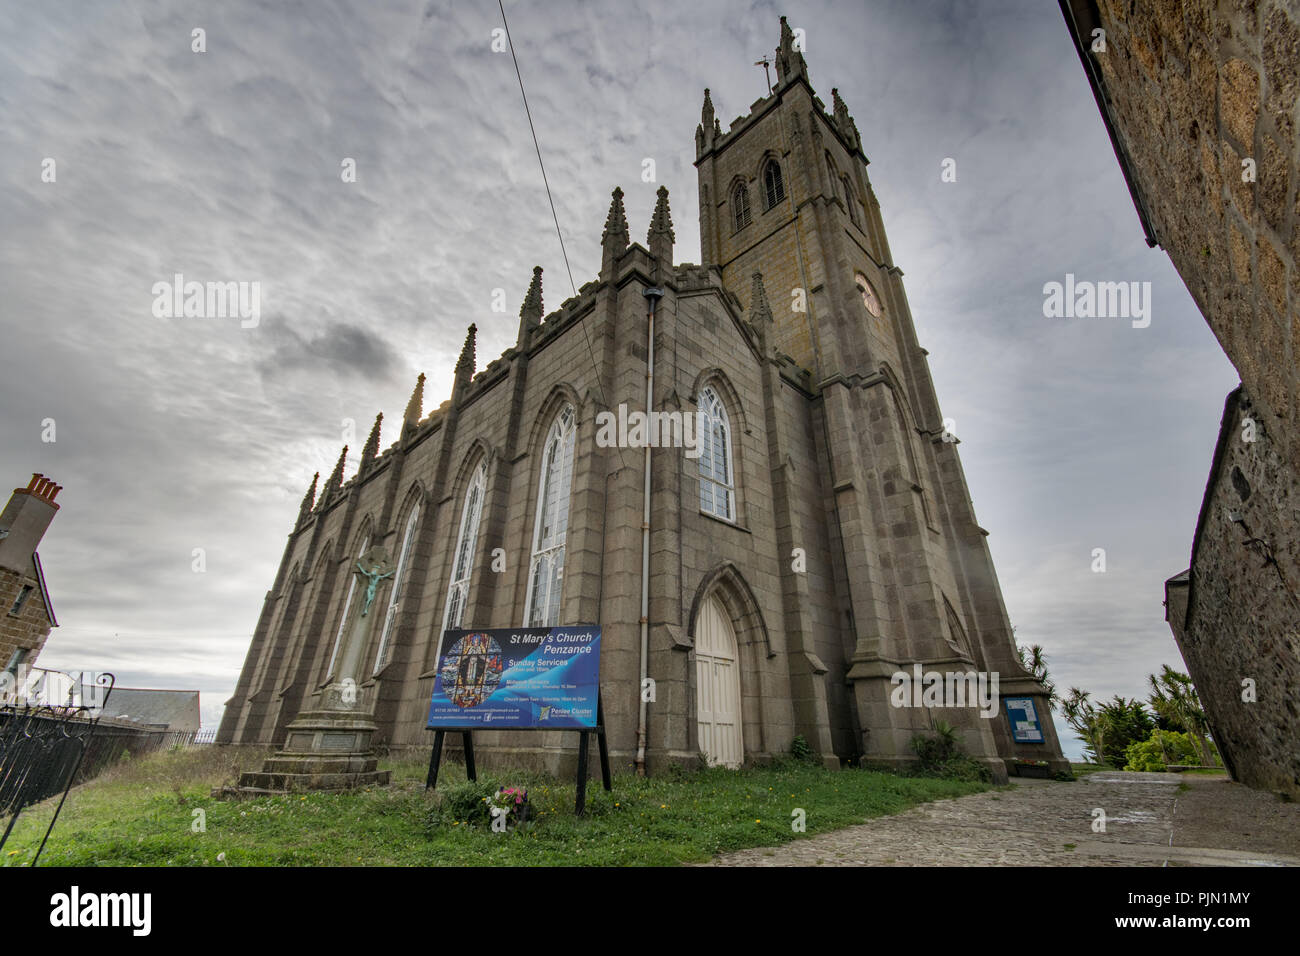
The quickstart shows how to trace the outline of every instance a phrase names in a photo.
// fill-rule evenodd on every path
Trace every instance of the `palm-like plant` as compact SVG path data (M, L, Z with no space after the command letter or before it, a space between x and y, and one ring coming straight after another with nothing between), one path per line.
M1202 707L1190 676L1175 670L1166 664L1159 675L1153 674L1148 675L1148 683L1151 690L1149 701L1151 709L1175 729L1188 733L1194 742L1203 766L1216 766L1213 750L1207 739L1209 729L1208 720Z
M1076 688L1071 688L1068 695L1060 700L1062 713L1067 723L1083 741L1085 759L1090 763L1102 763L1104 727L1100 715L1091 700L1089 692Z
M1017 645L1017 653L1021 664L1042 686L1048 698L1049 707L1058 705L1062 702L1051 679L1042 645L1034 644L1029 646Z

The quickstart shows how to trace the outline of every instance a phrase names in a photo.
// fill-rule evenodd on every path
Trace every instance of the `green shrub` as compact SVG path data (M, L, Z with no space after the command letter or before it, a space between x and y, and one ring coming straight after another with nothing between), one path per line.
M498 790L498 784L494 781L482 778L476 781L465 781L448 786L436 792L435 803L428 814L428 824L433 827L457 821L471 823L491 823L487 800Z
M1199 765L1200 759L1189 734L1158 729L1153 731L1147 739L1129 744L1125 751L1126 762L1123 769L1129 771L1164 772L1168 764Z
M814 756L814 752L803 735L798 735L793 738L791 745L790 754L794 759L802 761L810 760Z
M933 735L916 734L912 739L911 745L918 758L917 764L906 772L908 776L930 777L973 782L991 782L992 773L989 767L964 753L956 729L945 721L936 721Z
M919 734L913 737L911 743L912 748L919 758L922 767L930 768L942 766L960 753L960 744L957 738L955 727L942 720L936 722L933 737Z

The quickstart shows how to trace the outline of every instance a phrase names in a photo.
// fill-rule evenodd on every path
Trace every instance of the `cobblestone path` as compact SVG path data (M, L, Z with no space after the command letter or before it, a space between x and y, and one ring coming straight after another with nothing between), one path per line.
M743 866L882 865L928 866L937 865L1179 866L1230 865L1300 866L1300 804L1283 803L1273 794L1255 791L1220 777L1155 773L1097 772L1070 783L1016 779L1014 788L924 804L900 814L872 819L867 823L771 847L722 854L706 865ZM1105 811L1105 833L1092 831L1095 808Z

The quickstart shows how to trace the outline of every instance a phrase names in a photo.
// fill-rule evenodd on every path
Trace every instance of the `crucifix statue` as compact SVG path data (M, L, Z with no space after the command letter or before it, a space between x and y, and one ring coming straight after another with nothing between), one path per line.
M354 688L361 682L362 659L367 643L371 621L368 615L381 582L394 576L395 570L385 549L381 545L370 549L356 561L353 572L357 577L357 583L365 585L365 593L360 607L348 626L339 653L338 665L333 675L334 681L327 696L328 707L350 708L352 702L344 700L343 688Z
M368 580L364 601L360 616L365 617L368 613L375 596L378 582L394 575L395 570L389 570L385 573L381 573L383 567L387 566L386 559L383 564L372 562L371 566L367 567L362 564L365 558L373 555L373 549L356 562L357 573Z

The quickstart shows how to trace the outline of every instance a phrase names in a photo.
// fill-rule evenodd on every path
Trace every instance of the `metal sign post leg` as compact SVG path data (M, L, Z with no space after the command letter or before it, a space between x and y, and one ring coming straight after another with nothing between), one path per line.
M601 697L598 694L597 719L597 736L598 752L601 765L603 787L608 792L612 791L612 786L610 765Z
M575 815L582 816L585 810L586 792L586 785L588 773L588 764L589 734L588 730L582 730L580 734L577 769Z
M440 762L444 739L444 730L436 730L426 782L426 790L436 788Z

